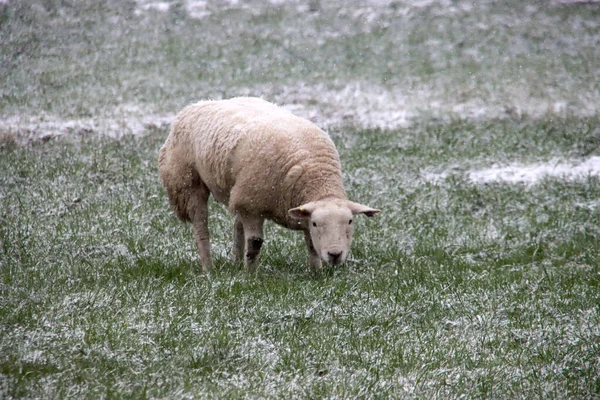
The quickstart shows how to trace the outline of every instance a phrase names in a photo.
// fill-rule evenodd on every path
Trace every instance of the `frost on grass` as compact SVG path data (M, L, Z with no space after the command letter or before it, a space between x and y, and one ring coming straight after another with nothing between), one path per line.
M137 9L136 12L138 15L144 12L151 11L167 12L175 6L182 4L186 13L190 18L200 20L209 17L215 13L224 9L240 9L260 11L267 7L279 6L283 4L294 4L299 11L304 11L309 9L309 1L295 0L270 0L259 3L254 3L250 4L239 0L222 0L218 2L213 2L206 0L186 0L182 2L170 1L136 0Z
M297 115L308 119L325 129L352 126L363 129L376 128L391 130L406 127L425 113L432 115L455 115L461 118L472 119L501 117L504 113L504 108L477 104L477 100L470 104L445 104L431 99L430 95L424 92L415 95L362 82L351 82L339 86L319 84L313 85L277 86L273 85L239 89L237 93L244 96L258 96L281 105ZM129 134L138 135L154 128L168 129L178 109L172 113L141 115L137 112L128 112L118 115L73 119L63 119L50 114L33 115L14 115L2 119L3 130L9 132L20 142L36 141L66 134L94 134L116 138ZM553 168L551 166L523 173L509 168L502 171L489 170L489 174L499 174L503 176L497 179L508 180L508 176L512 174L514 180L530 181L536 179L533 175L543 175L548 168L553 169L550 175L558 174L561 168L568 168L559 165ZM539 104L539 110L530 109L528 115L535 116L547 115L547 105ZM494 179L484 177L482 172L474 174L472 179L481 181ZM559 109L555 115L562 115Z
M407 126L414 113L409 110L409 99L400 92L390 92L381 87L355 82L336 87L322 84L311 86L300 83L294 86L261 85L260 87L239 89L236 94L244 96L257 96L282 105L294 113L310 120L324 128L353 125L366 128L375 127L390 129ZM117 115L111 115L93 118L71 119L62 119L52 115L43 114L38 116L24 115L15 115L0 120L4 130L11 132L20 142L34 141L65 134L97 134L117 138L127 134L143 134L147 129L168 127L173 119L177 110L171 114L155 115L144 115L140 113L141 107L128 106Z
M511 64L503 55L494 54L499 48L488 48L482 43L457 51L464 43L455 44L432 34L423 45L430 51L422 57L430 58L436 69L443 71L424 78L417 73L410 73L404 77L406 83L391 83L400 77L393 76L380 82L374 77L357 74L350 79L313 83L298 81L291 85L283 86L277 82L244 87L232 88L231 93L260 96L282 104L289 104L291 109L325 127L352 124L362 127L373 127L392 129L405 126L416 116L473 118L524 117L541 117L547 115L594 115L600 108L600 97L597 92L581 90L537 90L536 86L548 86L541 81L530 81L526 74L536 71L519 67L519 73L509 72L509 82L503 81ZM404 1L382 0L368 2L354 1L344 2L339 1L321 2L322 15L336 15L329 28L314 31L310 23L303 27L303 36L299 36L294 26L287 30L264 33L270 40L283 41L290 52L301 52L307 39L317 44L316 50L323 46L336 46L359 33L373 36L373 46L381 40L377 36L393 27L395 21L402 20L407 27L419 27L419 18L460 19L464 17L475 18L464 22L477 32L484 33L498 26L511 28L509 41L514 44L507 49L520 55L534 44L522 41L520 30L529 28L524 23L491 8L491 1L478 2L460 1L456 2L423 0ZM188 0L181 3L191 18L203 18L211 14L234 9L255 16L264 15L275 8L291 15L306 13L311 0L273 0L251 3L232 0L217 3ZM466 83L448 67L458 62L447 57L472 60L473 64L482 69L490 59L498 58L498 62L488 77L482 71L471 75ZM387 59L387 68L391 71L405 71L405 59ZM527 9L523 21L528 21L527 17L536 18L547 11L531 4ZM555 24L551 16L544 15L538 22L546 28ZM568 41L582 39L574 36L561 38L567 47L572 47ZM403 47L409 45L409 36L396 43L389 43ZM156 3L138 0L141 8ZM595 24L590 24L586 32L593 36ZM400 29L397 34L402 37L411 33ZM360 52L354 55L360 65ZM439 30L446 29L440 24ZM402 57L410 58L410 53Z
M0 124L5 132L9 132L19 142L24 143L47 139L56 136L68 134L75 134L86 135L93 134L115 138L119 138L127 134L140 135L149 129L158 128L164 128L170 125L173 115L142 115L137 111L127 110L116 115L103 116L75 119L64 119L50 114L30 115L15 115L0 119Z
M349 82L342 84L326 85L322 84L310 85L301 84L291 87L283 87L267 86L260 89L265 98L271 98L284 106L294 113L308 119L325 128L348 125L352 125L364 128L376 128L391 129L408 126L410 118L416 114L409 106L410 100L406 95L399 91L386 90L383 86L359 82Z
M569 180L585 179L590 176L600 176L600 156L594 156L582 162L569 162L562 160L556 160L551 162L523 165L495 166L491 168L469 172L468 175L471 180L476 183L489 183L501 181L512 183L520 183L533 184L545 178L561 178Z
M569 180L580 180L585 179L591 176L600 176L600 156L593 156L583 161L577 160L560 160L556 159L552 161L528 164L515 163L510 165L497 165L483 169L466 171L465 176L474 183L479 184L485 184L499 182L503 182L515 184L535 184L544 179L549 178ZM434 183L443 181L456 172L446 172L436 173L424 171L420 174L423 180Z
M117 136L143 133L146 126L167 126L184 101L244 95L259 96L282 105L325 128L353 125L358 128L394 129L406 126L421 117L480 119L558 116L590 116L600 111L600 93L591 89L587 82L593 80L594 74L580 76L555 64L567 56L581 72L590 60L582 56L587 42L591 49L597 41L598 23L580 18L572 23L573 33L562 35L555 28L560 22L551 10L567 5L528 5L522 18L515 19L510 13L496 7L493 2L413 0L409 1L382 0L370 1L269 0L252 2L233 0L214 2L203 0L162 1L135 0L136 14L141 21L146 15L153 25L172 12L177 24L189 29L200 26L210 46L208 50L191 41L183 45L185 55L171 71L161 57L155 57L153 68L165 72L158 77L142 69L134 71L143 83L140 92L160 86L160 98L151 99L155 106L164 99L183 99L169 105L165 115L144 114L144 104L113 110L113 104L94 104L93 117L66 119L50 114L39 114L34 104L21 115L0 115L1 128L23 142L74 132ZM110 50L137 48L140 38L135 36L129 41L115 44ZM127 88L98 78L98 84L111 89L110 93L128 92ZM198 78L179 80L178 73L201 70ZM468 36L480 34L481 41L466 44ZM280 63L289 62L302 73L298 75ZM210 18L230 22L215 27ZM430 32L421 32L433 21L436 29ZM520 58L528 60L522 68L513 61ZM132 101L147 101L135 91ZM531 25L541 26L540 37L532 30ZM248 38L254 38L256 47L249 47ZM538 55L531 53L538 47L544 50ZM234 61L240 55L245 67ZM269 50L268 58L261 52L263 47ZM167 34L159 31L158 37L163 40ZM155 85L158 79L164 80L165 85ZM25 95L15 88L18 99ZM178 47L163 49L177 53ZM173 42L179 43L182 37L175 37ZM542 38L555 32L556 37ZM475 71L466 73L464 66ZM207 58L199 55L207 50Z
M307 84L299 81L294 85L265 84L235 89L232 96L253 96L260 97L283 106L295 114L308 119L325 129L351 126L362 129L376 128L391 130L406 127L424 117L444 118L450 116L462 119L483 119L508 117L511 113L507 112L505 106L474 99L456 103L443 100L436 94L434 89L425 87L410 91L362 81ZM130 105L103 116L74 119L63 119L50 114L30 115L12 115L0 119L4 131L10 132L21 142L34 141L65 134L97 134L117 138L127 134L139 135L152 128L168 128L178 110L162 114L142 114L143 107ZM583 116L592 115L597 112L595 105L600 102L589 99L588 107L575 110L567 109L564 102L551 99L537 99L523 98L523 102L515 112L535 118L551 115L563 116L576 114ZM504 177L512 172L504 171ZM204 100L201 95L196 100ZM210 99L220 99L217 95Z

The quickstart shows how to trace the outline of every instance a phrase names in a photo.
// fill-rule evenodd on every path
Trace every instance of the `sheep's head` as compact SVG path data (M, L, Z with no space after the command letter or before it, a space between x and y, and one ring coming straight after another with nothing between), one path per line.
M346 200L338 199L326 199L308 203L289 210L289 215L303 222L309 231L314 249L323 261L331 265L338 265L344 263L348 255L352 239L354 228L353 216L357 214L364 214L370 217L381 211L366 206Z

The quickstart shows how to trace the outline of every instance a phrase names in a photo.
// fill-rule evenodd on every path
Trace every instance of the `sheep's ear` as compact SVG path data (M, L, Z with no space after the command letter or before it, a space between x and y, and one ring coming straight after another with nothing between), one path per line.
M369 217L371 217L380 212L380 210L371 208L360 204L349 201L348 202L348 207L354 215L355 214L363 214Z
M312 203L308 203L289 210L288 213L290 216L296 219L301 219L310 218L311 215L315 208L314 204Z

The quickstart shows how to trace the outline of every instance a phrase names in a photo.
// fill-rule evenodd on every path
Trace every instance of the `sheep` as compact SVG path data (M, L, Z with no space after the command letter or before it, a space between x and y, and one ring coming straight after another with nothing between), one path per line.
M182 220L192 223L194 236L203 270L208 271L212 268L207 203L211 194L217 202L224 204L235 216L232 259L238 262L244 257L244 266L248 271L256 268L263 240L263 226L266 219L290 229L303 231L311 267L316 270L321 269L323 261L333 266L341 264L347 259L353 233L353 214L372 216L380 211L348 200L343 184L340 160L334 144L328 135L312 123L260 98L239 97L227 100L203 101L187 106L176 117L169 135L159 154L159 172L175 214Z

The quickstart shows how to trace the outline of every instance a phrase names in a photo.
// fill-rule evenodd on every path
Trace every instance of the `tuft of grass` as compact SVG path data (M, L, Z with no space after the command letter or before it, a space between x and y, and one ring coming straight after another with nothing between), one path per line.
M18 146L18 144L17 140L10 130L9 132L0 132L0 151L8 151L12 150Z

